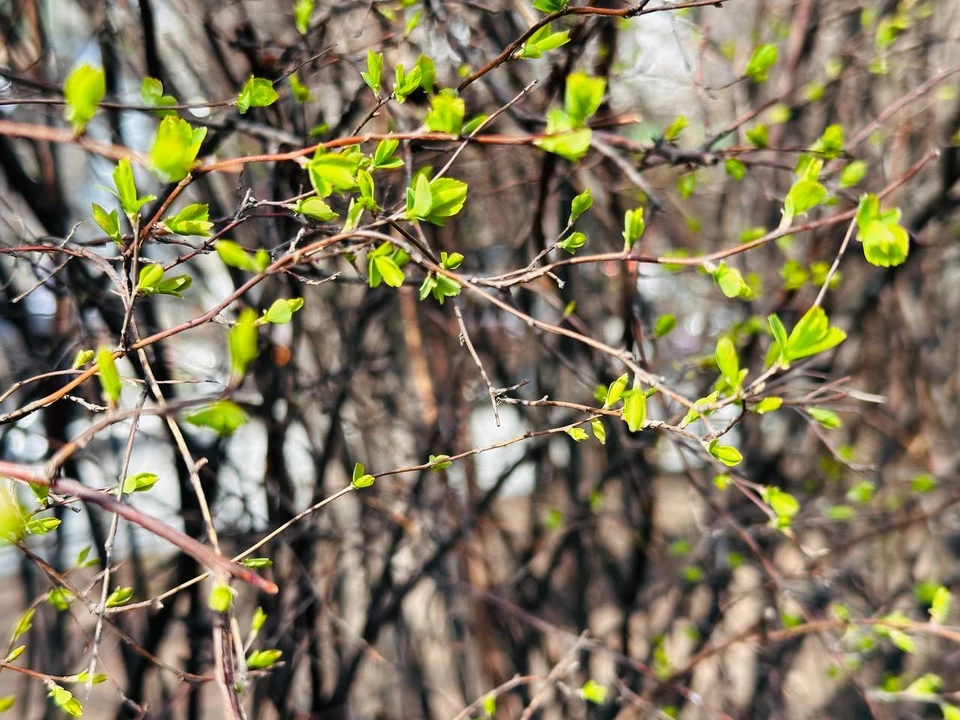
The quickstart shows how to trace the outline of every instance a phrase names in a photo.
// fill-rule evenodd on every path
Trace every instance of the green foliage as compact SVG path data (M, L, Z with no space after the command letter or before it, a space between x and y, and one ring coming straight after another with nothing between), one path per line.
M83 64L74 69L65 79L63 90L66 103L65 112L65 118L72 126L75 133L79 134L83 132L87 124L94 116L100 103L105 95L105 74L102 68L94 68L88 64Z
M902 214L898 208L881 211L877 195L865 194L860 199L856 215L858 231L857 239L862 243L865 259L875 266L888 267L902 264L906 259L909 252L909 234L899 223Z
M157 294L171 295L182 299L183 294L192 284L192 278L186 274L168 278L164 278L164 267L158 263L144 265L140 270L137 287L137 294L141 296L149 296Z
M931 622L938 624L945 624L952 604L952 596L950 592L946 587L940 586L935 593L929 611L931 618Z
M661 338L667 335L675 329L677 323L675 315L670 314L665 314L657 318L654 329L654 338L657 339Z
M622 236L624 240L624 251L629 252L645 232L644 207L639 207L634 209L626 211L624 218L624 228L622 232Z
M620 399L626 389L629 379L629 375L624 373L611 383L606 390L603 400L603 405L604 409L613 407Z
M646 396L638 387L624 393L623 418L627 425L630 432L634 433L640 431L646 419L647 410L646 405Z
M602 421L600 418L596 418L591 421L591 430L594 436L601 445L604 445L606 441L606 431Z
M737 465L743 460L742 455L735 447L722 445L719 443L719 439L714 439L709 443L708 448L709 453L723 464L732 467Z
M296 102L301 103L307 103L311 98L312 94L309 88L302 83L297 73L293 72L289 77L292 95Z
M16 699L16 695L9 695L7 696L0 697L0 713L4 713L14 707Z
M436 178L428 181L425 174L418 174L412 187L406 190L406 215L408 219L426 221L439 226L444 226L444 219L458 214L465 202L468 190L467 183L450 178Z
M240 313L237 320L228 333L228 341L232 380L237 381L244 376L249 365L258 355L257 312L251 308L247 308Z
M25 527L28 534L35 535L45 535L57 529L61 523L61 519L50 517L44 517L42 518L36 518L28 520Z
M93 218L96 223L107 235L110 239L119 245L122 244L123 240L119 225L119 220L117 211L113 210L108 213L104 208L94 202L92 205Z
M395 81L393 94L398 103L403 103L407 97L420 88L422 77L422 67L418 64L407 74L402 64L398 64L395 69Z
M54 705L66 714L72 717L81 717L83 714L83 709L81 703L67 690L54 682L50 681L48 685L48 695L52 700Z
M769 71L777 61L778 57L778 50L777 46L770 44L764 44L757 47L752 54L745 69L744 76L756 83L764 83L768 79Z
M417 61L417 66L419 67L421 76L420 83L420 87L426 94L432 94L436 84L436 72L435 65L432 59L425 54L421 53Z
M200 149L201 144L206 135L206 128L192 128L188 122L176 116L168 115L162 119L150 152L151 163L156 171L168 181L178 182L188 175L192 168Z
M245 567L253 569L261 569L270 567L274 564L271 559L263 557L250 557L252 558L247 558L241 561L241 564Z
M739 361L737 351L732 341L727 337L721 337L717 344L715 354L715 358L719 369L723 378L730 387L735 389L739 388L741 381Z
M215 612L222 613L228 613L231 609L236 595L236 591L228 585L221 583L215 583L210 592L208 598L208 607Z
M736 180L742 180L746 174L746 167L744 163L734 158L727 158L724 163L725 172Z
M358 146L353 146L340 152L327 152L322 148L318 148L313 158L305 165L312 187L320 198L326 198L334 192L347 192L353 190L357 187L357 174L363 155Z
M425 123L429 130L456 135L460 133L465 113L465 104L462 98L458 97L453 90L446 89L430 98L431 108L425 119Z
M164 94L162 82L156 78L146 77L142 81L140 93L141 99L144 105L157 108L156 115L163 117L167 115L175 115L175 111L168 108L177 104L176 100L173 96Z
M448 455L431 455L429 457L429 462L432 466L430 469L435 472L439 472L440 470L448 468L452 465Z
M590 189L586 188L583 192L575 196L571 204L571 209L568 221L568 225L572 225L588 210L592 207L593 201Z
M517 53L515 57L526 59L536 59L541 57L544 53L562 46L569 42L569 31L563 31L553 32L551 24L547 24L537 30L525 42Z
M793 517L800 511L800 503L794 496L773 486L767 486L761 493L762 498L770 507L776 515L776 527L781 529L789 527Z
M747 283L738 269L726 265L722 260L715 270L711 273L715 281L725 296L729 298L751 299L754 295L753 291Z
M754 408L754 411L758 414L763 415L774 411L778 409L782 406L783 401L781 397L771 396L772 397L767 397L758 402Z
M861 160L855 160L846 165L841 173L839 183L839 187L843 189L856 186L865 178L868 168L868 162Z
M281 299L274 300L269 309L265 310L261 318L257 320L257 325L268 324L287 324L292 318L293 314L302 308L304 304L303 298Z
M533 7L545 13L551 13L561 11L567 8L569 0L534 0Z
M118 587L111 592L106 601L105 605L109 608L121 606L129 602L133 595L133 589L130 587Z
M255 77L251 75L241 90L237 99L236 105L240 113L244 114L252 107L266 107L274 103L279 97L271 80Z
M571 255L575 254L577 250L585 245L587 241L587 236L581 232L573 232L563 240L557 243L557 247L564 250Z
M377 146L372 161L372 169L377 170L386 170L399 168L403 166L403 160L395 156L395 152L399 146L399 141L391 138L380 141Z
M605 703L608 693L608 688L598 684L593 679L589 679L580 689L580 696L589 703L600 705Z
M573 124L566 112L558 108L555 108L548 113L546 131L545 136L536 140L536 145L546 151L560 156L571 162L575 162L581 159L589 150L591 138L591 132L589 128L583 128L575 129Z
M92 350L86 350L82 349L77 352L72 365L72 369L79 369L94 359L96 353Z
M205 204L190 204L173 216L168 217L163 220L163 225L172 233L187 236L195 236L208 237L213 224L209 219L209 206Z
M826 128L822 135L810 148L811 152L815 153L819 156L829 159L834 159L838 157L843 153L844 135L842 126L838 124L832 124Z
M252 255L236 242L228 240L219 240L213 243L219 257L227 266L246 271L261 272L269 266L270 262L269 254L263 249Z
M685 128L689 126L689 121L684 114L680 114L666 127L663 133L664 140L671 142L675 142L680 136Z
M762 149L767 147L769 143L769 134L766 125L762 124L758 124L758 125L745 131L745 135L748 142L757 148Z
M122 209L131 222L138 216L143 205L156 199L152 195L140 197L137 190L131 164L129 158L122 158L115 168L112 176L116 190L115 196L119 199Z
M580 442L588 439L588 435L585 430L579 427L570 427L572 428L567 428L565 432L574 440L577 442Z
M104 399L112 406L116 406L120 398L122 387L120 378L113 355L113 352L107 348L100 348L97 355L97 364L98 374Z
M266 621L268 616L259 605L255 611L251 619L251 626L250 624L251 633L259 633Z
M825 311L818 306L808 310L794 328L788 338L782 323L776 315L769 316L768 321L776 343L779 347L779 358L782 365L789 366L790 362L814 355L833 348L846 338L846 333L835 327L831 327Z
M47 594L45 601L59 612L67 611L75 599L73 593L65 588L59 587L51 589Z
M376 249L368 253L368 283L371 288L376 288L383 282L391 287L398 288L402 286L405 278L398 259L403 251L395 249L390 243L383 243Z
M306 35L309 29L310 21L315 8L315 0L295 0L294 5L294 20L297 31L302 35Z
M122 490L123 494L129 494L135 492L145 492L149 490L158 482L159 478L155 473L143 472L129 476L124 480Z
M198 427L207 427L223 437L232 435L236 430L247 422L248 418L245 412L237 405L227 400L221 400L187 415L186 421Z
M382 91L382 81L383 57L382 53L376 53L372 49L368 49L367 56L367 68L366 72L361 72L361 76L366 84L374 93L378 99Z
M581 127L598 110L606 91L606 79L601 77L591 77L581 72L576 72L568 75L565 87L564 106L565 111L575 127Z
M828 429L836 429L842 427L842 422L839 416L834 412L824 408L814 407L808 407L807 411L819 424Z
M265 669L273 666L279 660L282 655L282 651L278 649L268 649L253 652L247 657L246 662L248 669L253 670Z
M351 482L351 486L356 490L367 488L373 485L375 481L375 477L371 474L366 473L365 470L364 465L360 463L356 463L355 465Z
M19 638L31 629L32 625L32 621L36 611L35 608L28 608L18 620L11 637L10 643L13 644Z

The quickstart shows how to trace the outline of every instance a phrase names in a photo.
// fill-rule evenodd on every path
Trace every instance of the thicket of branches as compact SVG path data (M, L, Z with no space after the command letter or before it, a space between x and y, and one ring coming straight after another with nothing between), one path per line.
M960 717L952 588L957 584L960 262L960 4L952 0L738 0L714 1L418 0L271 3L159 0L119 3L16 0L0 5L0 501L8 585L1 596L11 637L0 670L0 709L15 717L230 718L601 718Z

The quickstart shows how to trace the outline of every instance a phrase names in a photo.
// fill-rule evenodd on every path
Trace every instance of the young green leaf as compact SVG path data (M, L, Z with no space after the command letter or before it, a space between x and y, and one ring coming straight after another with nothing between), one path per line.
M838 415L834 412L823 408L813 407L808 407L807 411L819 424L828 429L836 429L842 427L842 421Z
M213 244L221 260L227 266L242 270L251 271L256 271L256 264L255 259L251 257L250 253L236 242L228 240L218 240Z
M642 427L646 419L646 395L638 389L634 389L625 395L623 411L623 418L627 425L630 432L638 432Z
M829 326L829 321L825 312L821 307L817 306L810 309L801 319L790 334L783 349L783 354L788 362L801 359L833 348L846 338L846 333L834 327Z
M93 202L92 207L93 218L96 223L107 235L110 239L119 245L123 243L122 235L119 226L118 212L114 209L108 213L104 208Z
M430 467L431 471L437 472L443 469L449 468L452 464L448 455L431 455L429 457L429 463L434 467Z
M398 103L402 104L408 96L420 88L422 76L422 69L418 64L407 74L402 64L398 64L395 69L395 81L393 93Z
M163 277L164 269L162 265L158 263L152 263L143 266L140 271L138 278L137 291L139 295L149 296L157 293L159 289L159 284Z
M375 53L372 49L368 49L367 56L367 71L360 74L366 84L373 92L378 99L382 90L382 80L383 58L382 53Z
M112 406L116 406L120 398L122 387L121 382L112 351L104 347L99 349L97 356L97 368L103 396Z
M783 401L781 397L771 396L763 399L755 405L753 409L757 414L761 415L769 413L779 409L782 405Z
M724 166L726 174L732 177L736 180L742 180L746 174L746 167L744 163L734 158L729 158L724 161Z
M608 688L598 684L593 679L589 679L581 688L579 692L581 697L587 702L598 705L604 705L608 694Z
M255 651L247 657L246 662L248 669L253 670L265 669L271 667L279 660L282 655L282 651L278 649L270 649L266 650Z
M306 35L309 29L310 22L315 6L315 0L296 0L294 6L294 20L297 31L302 35Z
M542 149L562 157L571 162L577 162L589 151L592 134L590 129L585 127L575 129L572 120L564 110L555 108L548 113L545 136L537 139L534 143Z
M708 452L723 464L731 467L739 464L742 460L742 455L735 447L720 445L719 439L715 439L709 443Z
M947 619L952 603L952 596L949 590L943 586L939 586L935 592L929 612L932 622L936 624L944 624Z
M600 418L596 418L591 421L591 429L595 438L599 441L601 445L604 445L606 441L606 435L605 426Z
M155 113L161 117L168 115L175 114L175 111L171 109L164 109L177 104L176 100L173 96L164 94L162 82L155 78L149 77L145 77L142 82L140 91L141 99L144 105L159 108Z
M69 691L57 684L51 681L49 684L49 690L48 695L52 700L55 706L59 708L66 714L72 717L81 717L83 714L83 709L81 704Z
M554 33L551 25L547 24L540 28L531 35L516 54L516 57L526 59L536 59L541 57L544 53L562 46L569 42L569 31L564 30Z
M431 108L426 117L425 124L432 131L456 135L460 133L465 113L465 105L464 100L456 95L455 91L445 89L430 99Z
M403 166L403 160L393 156L399 146L399 141L395 139L389 138L379 141L373 157L372 169L376 170L395 169Z
M289 80L291 88L291 93L297 103L307 103L311 98L312 94L309 88L301 82L297 73L295 72L290 75Z
M340 152L327 152L322 148L318 148L314 156L306 165L309 179L319 198L326 198L334 192L347 192L353 190L357 187L357 174L362 157L362 153L357 150L347 150Z
M194 129L183 119L171 115L163 118L159 127L150 152L151 163L156 170L170 182L178 182L188 175L192 168L200 149L201 144L206 135L206 127Z
M13 631L10 642L11 644L31 629L34 615L36 611L35 608L28 608L19 619Z
M868 168L868 162L861 160L854 160L844 167L839 180L839 188L844 189L856 186L865 178Z
M304 303L303 298L294 298L290 299L278 299L274 301L269 309L265 311L263 315L258 322L260 324L270 323L275 324L285 324L290 322L294 313L303 307Z
M568 225L573 225L583 213L590 209L593 202L591 192L589 187L573 198L571 205L571 209L568 221Z
M732 341L727 337L722 337L717 344L715 354L715 358L719 369L723 378L730 387L735 389L739 387L740 383L740 371L738 354Z
M644 208L640 207L635 209L626 211L624 219L624 229L622 233L624 240L624 251L630 251L636 243L642 236L645 231Z
M252 557L241 560L241 564L245 567L253 569L261 569L270 567L274 564L271 559L263 557Z
M232 380L237 381L243 378L249 365L258 355L257 312L250 307L242 311L236 322L229 331L228 342L230 355Z
M576 250L585 245L587 241L587 236L581 232L575 231L561 241L557 243L557 247L572 255L576 254Z
M625 372L609 385L606 391L603 407L606 409L614 406L621 397L626 389L629 379L629 375Z
M129 587L119 587L110 593L105 604L108 608L121 606L129 602L133 595L133 588Z
M356 462L353 474L351 485L354 489L363 489L371 486L374 484L375 480L374 476L366 473L363 464Z
M666 314L657 318L654 330L654 338L659 339L665 336L674 330L677 322L675 316L671 314Z
M136 187L132 166L129 158L121 158L114 170L112 176L116 190L116 195L126 216L133 222L134 218L138 216L143 205L155 199L153 195L140 197Z
M743 75L756 83L764 83L768 78L769 70L776 62L778 58L778 50L777 46L770 44L765 44L757 47L752 54L749 60L745 71Z
M574 427L570 428L567 428L565 432L576 442L581 442L588 439L586 431L579 427Z
M666 127L663 133L663 139L669 142L674 142L679 139L680 136L683 131L689 124L689 122L685 115L680 114Z
M124 494L129 494L135 492L144 492L149 490L158 482L159 478L155 473L144 472L129 476L124 480L122 490Z
M767 127L763 124L758 125L745 131L746 139L753 145L758 148L762 149L767 147L769 143L769 135Z
M533 7L545 13L551 13L563 10L567 7L569 0L534 0Z
M102 68L94 68L88 64L83 64L74 69L67 77L64 82L65 118L72 126L76 134L82 133L88 123L94 116L99 105L105 95L105 74Z
M267 79L255 77L251 75L240 91L236 104L239 112L244 115L251 107L266 107L274 103L279 97L273 86L273 82Z
M195 236L208 237L213 224L209 219L209 206L205 204L191 204L182 209L178 213L163 220L163 225L172 233L187 236Z
M208 597L208 605L211 610L220 613L228 613L232 606L236 595L236 591L228 585L220 583L216 583L212 588Z
M598 110L606 91L606 79L602 77L592 77L580 72L569 74L566 81L564 101L564 108L574 127L580 127Z

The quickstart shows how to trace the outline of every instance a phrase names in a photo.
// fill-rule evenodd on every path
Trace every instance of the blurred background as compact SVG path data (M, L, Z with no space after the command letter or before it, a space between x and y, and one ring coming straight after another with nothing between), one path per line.
M837 203L814 218L855 207L860 191L879 192L928 160L883 202L900 208L912 242L907 263L889 269L868 265L854 242L823 305L849 337L838 349L774 379L776 394L796 402L822 400L842 421L830 429L788 402L774 414L745 416L725 438L743 452L742 477L790 493L800 504L788 532L772 527L764 510L666 432L629 433L621 422L607 422L606 445L535 433L583 418L577 410L504 402L495 411L451 305L417 300L417 273L399 290L368 287L361 268L336 254L258 285L243 303L265 309L278 297L302 297L306 304L290 324L262 329L260 355L234 399L251 417L230 439L184 425L226 554L237 554L308 506L348 485L356 461L378 474L532 434L440 469L391 474L307 517L260 551L282 591L271 597L241 587L236 614L245 634L255 606L267 613L258 646L283 650L282 663L252 682L243 703L255 718L940 718L959 690L957 640L928 629L935 589L956 589L960 548L960 403L960 3L955 0L726 0L722 5L666 11L631 19L572 14L555 22L571 41L535 60L508 61L463 90L468 118L502 108L536 78L539 82L488 129L504 136L538 134L574 69L609 79L590 153L576 165L528 146L469 145L449 173L470 184L466 208L443 227L424 227L432 247L463 254L466 277L493 277L525 266L564 229L573 197L589 187L594 206L579 222L591 254L620 251L623 212L646 207L642 253L700 255L752 240L777 227L797 155L835 122L845 129L845 161L866 160L868 170L858 187L828 186ZM385 54L384 78L426 54L435 64L437 87L455 87L543 16L525 0L310 2L301 33L289 2L1 0L0 5L0 120L63 128L62 81L83 62L105 67L108 101L87 129L87 138L146 152L159 122L139 98L142 78L157 77L192 125L208 128L200 157L224 158L288 150L353 134L378 104L361 78L369 48ZM844 236L844 222L778 239L730 259L755 290L751 301L726 299L708 274L663 265L610 262L582 263L495 294L524 313L639 353L646 368L690 399L708 395L716 378L713 352L721 332L736 338L742 366L760 375L770 341L764 317L776 311L790 327L812 304ZM114 163L83 148L0 133L0 413L8 413L63 385L61 375L15 387L41 373L70 369L78 349L116 345L125 314L120 297L90 261L13 249L69 241L111 258L117 251L90 220L90 203L116 207L109 190ZM101 686L74 689L89 718L204 718L221 716L217 688L183 678L213 671L208 586L198 583L151 606L116 614L102 641ZM38 558L82 587L95 587L99 564L77 568L79 552L102 559L110 517L91 506L57 505L61 529L0 550L4 628L36 608L20 664L55 677L86 669L96 617L80 603L59 611L47 601L51 583ZM523 402L544 398L596 406L593 393L623 372L611 358L464 294L457 305L491 384ZM215 233L281 254L290 244L337 233L281 207L310 186L305 172L294 162L266 162L198 178L177 203L209 202ZM161 483L129 501L203 541L206 534L188 474L164 421L142 418L129 471L157 473ZM148 361L173 400L222 393L230 373L224 323L207 323L150 347ZM98 386L88 382L63 401L0 428L0 457L38 464L97 420ZM115 559L118 582L146 601L202 573L195 561L128 523L120 523ZM159 295L137 304L143 334L188 321L217 304L247 278L205 248L182 267L194 280L184 300ZM63 469L94 488L117 483L130 424L121 421L100 434ZM406 168L376 180L381 205L400 203L412 170L445 165L456 145L418 141L400 145ZM0 696L16 695L12 718L58 717L43 681L0 668ZM362 127L369 132L414 131L422 126L429 98L420 90L402 104L388 102ZM250 74L275 80L279 101L241 116L230 103ZM763 84L743 80L747 60L760 42L777 45L780 58ZM169 263L202 243L169 235L143 249L150 259ZM898 612L913 622L904 639L864 622ZM137 187L163 200L172 189L138 166ZM764 124L770 148L751 147L744 132ZM137 357L119 363L125 378L143 378ZM294 71L311 96L299 103L288 80ZM662 134L679 115L688 125L671 143ZM652 420L675 413L657 397L649 405ZM131 381L122 402L132 407L141 393ZM495 703L470 704L507 683ZM742 179L724 161L732 156L744 162Z

